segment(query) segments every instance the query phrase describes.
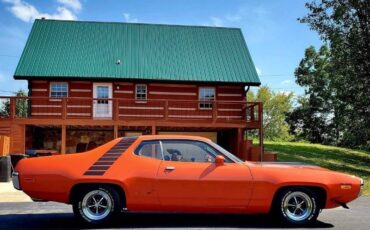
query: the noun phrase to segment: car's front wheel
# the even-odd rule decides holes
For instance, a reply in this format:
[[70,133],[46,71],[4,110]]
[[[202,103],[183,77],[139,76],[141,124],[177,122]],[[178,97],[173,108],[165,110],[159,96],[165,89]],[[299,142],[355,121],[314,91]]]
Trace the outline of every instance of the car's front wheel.
[[284,190],[280,192],[276,200],[274,210],[275,214],[286,224],[297,225],[304,225],[311,224],[316,221],[320,211],[320,207],[318,205],[318,197],[314,192],[309,189],[303,188],[289,188]]
[[110,220],[117,215],[120,211],[120,197],[116,190],[108,186],[94,186],[85,189],[79,193],[73,203],[73,209],[75,216],[84,222],[90,224],[98,224],[105,223]]

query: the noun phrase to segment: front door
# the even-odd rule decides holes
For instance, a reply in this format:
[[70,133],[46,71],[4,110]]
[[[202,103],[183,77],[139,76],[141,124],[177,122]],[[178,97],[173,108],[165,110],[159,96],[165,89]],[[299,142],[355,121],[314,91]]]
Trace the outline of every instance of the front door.
[[240,210],[246,208],[250,199],[252,190],[252,177],[248,167],[246,165],[237,163],[226,163],[222,166],[216,166],[214,159],[218,153],[210,146],[203,142],[184,140],[162,140],[164,158],[158,170],[156,189],[163,209],[169,211],[201,210],[208,211]]
[[93,88],[93,98],[94,96],[93,105],[93,112],[94,118],[112,118],[112,100],[110,100],[112,97],[112,83],[94,83]]

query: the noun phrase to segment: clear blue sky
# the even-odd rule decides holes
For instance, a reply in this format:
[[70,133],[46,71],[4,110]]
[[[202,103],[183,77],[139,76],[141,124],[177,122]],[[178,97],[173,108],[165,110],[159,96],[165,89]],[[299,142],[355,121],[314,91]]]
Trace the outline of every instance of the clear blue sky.
[[26,81],[13,80],[13,74],[31,28],[34,19],[42,17],[58,19],[97,21],[132,22],[195,25],[201,25],[235,27],[241,28],[263,85],[267,85],[276,91],[292,91],[296,94],[300,94],[304,91],[296,85],[293,73],[304,53],[305,48],[311,45],[318,47],[322,43],[315,31],[310,31],[307,25],[298,22],[297,18],[305,15],[308,11],[304,6],[305,0],[186,0],[82,0],[50,0],[46,1],[24,0],[0,0],[0,95],[8,95],[20,88],[27,89]]

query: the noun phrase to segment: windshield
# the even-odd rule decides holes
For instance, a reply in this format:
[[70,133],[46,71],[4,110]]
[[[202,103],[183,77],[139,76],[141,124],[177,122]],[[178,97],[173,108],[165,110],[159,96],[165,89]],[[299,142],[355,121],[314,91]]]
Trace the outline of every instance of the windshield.
[[231,153],[226,150],[220,146],[214,143],[215,142],[210,142],[211,146],[213,147],[228,158],[234,161],[235,162],[242,163],[245,161],[243,161]]

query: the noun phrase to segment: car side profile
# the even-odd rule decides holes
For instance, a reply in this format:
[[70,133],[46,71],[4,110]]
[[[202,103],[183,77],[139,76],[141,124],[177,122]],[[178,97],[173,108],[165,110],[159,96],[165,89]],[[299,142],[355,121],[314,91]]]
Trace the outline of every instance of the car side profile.
[[286,223],[297,225],[309,224],[315,221],[321,210],[343,206],[360,196],[363,180],[357,177],[333,171],[316,166],[297,163],[278,163],[244,162],[208,139],[193,136],[157,135],[146,135],[137,137],[125,137],[116,139],[88,152],[73,154],[24,159],[19,162],[13,174],[13,183],[15,188],[22,190],[34,200],[55,201],[73,205],[74,214],[81,220],[88,223],[98,224],[107,222],[122,212],[170,212],[264,214],[270,213]]

